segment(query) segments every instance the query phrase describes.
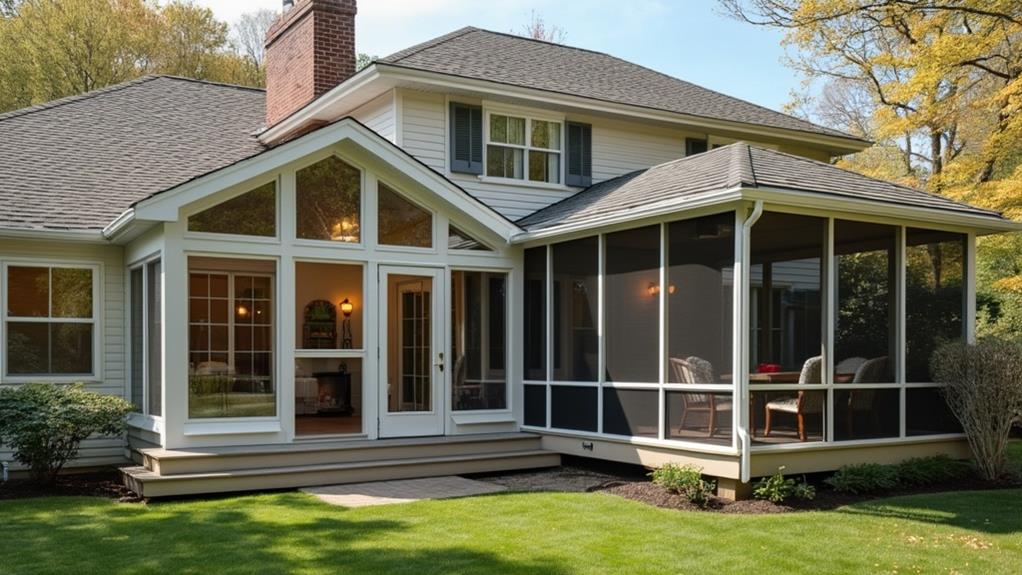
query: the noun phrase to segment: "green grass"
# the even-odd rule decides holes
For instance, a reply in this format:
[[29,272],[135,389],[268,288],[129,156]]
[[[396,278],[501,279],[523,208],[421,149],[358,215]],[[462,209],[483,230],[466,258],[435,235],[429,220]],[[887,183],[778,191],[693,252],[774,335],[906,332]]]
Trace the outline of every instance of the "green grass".
[[300,493],[279,493],[220,499],[183,501],[137,505],[90,498],[44,498],[0,503],[0,563],[4,574],[85,573],[395,573],[548,574],[609,573],[1017,573],[1022,559],[1022,490],[912,496],[865,503],[830,512],[745,516],[661,510],[606,494],[508,494],[350,510],[326,505]]

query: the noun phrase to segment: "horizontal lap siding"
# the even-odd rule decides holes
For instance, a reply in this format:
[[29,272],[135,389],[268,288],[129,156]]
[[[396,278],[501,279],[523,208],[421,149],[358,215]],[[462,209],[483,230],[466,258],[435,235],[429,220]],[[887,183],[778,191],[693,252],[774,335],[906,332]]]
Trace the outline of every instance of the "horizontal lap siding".
[[440,173],[446,173],[445,161],[446,153],[445,99],[442,94],[408,91],[403,91],[401,100],[402,120],[401,132],[403,148],[416,158]]
[[[91,245],[79,242],[56,242],[0,239],[0,261],[14,260],[36,262],[55,261],[59,262],[101,264],[102,285],[100,291],[102,295],[100,323],[102,352],[100,356],[102,375],[101,381],[85,384],[89,390],[126,398],[125,299],[123,249],[117,246]],[[83,442],[75,466],[90,466],[124,462],[124,438],[95,438]],[[0,461],[11,461],[12,456],[9,450],[0,448]],[[6,293],[0,295],[0,305],[6,305]],[[11,385],[1,379],[0,385]],[[0,345],[6,346],[6,341],[0,341]]]
[[396,122],[394,106],[393,91],[388,91],[352,112],[352,116],[384,138],[396,144]]

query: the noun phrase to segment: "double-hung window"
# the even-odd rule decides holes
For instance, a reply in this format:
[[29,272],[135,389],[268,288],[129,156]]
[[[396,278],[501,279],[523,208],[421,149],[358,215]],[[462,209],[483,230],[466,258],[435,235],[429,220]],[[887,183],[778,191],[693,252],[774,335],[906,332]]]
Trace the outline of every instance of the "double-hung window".
[[4,269],[6,293],[4,313],[4,329],[6,337],[5,362],[6,375],[16,377],[39,376],[79,377],[95,375],[96,325],[97,321],[96,288],[98,269],[93,266],[51,266],[28,264],[9,264]]
[[493,177],[526,180],[537,182],[558,184],[562,183],[562,124],[558,122],[496,113],[489,113],[488,118],[488,129],[486,151],[486,176]]

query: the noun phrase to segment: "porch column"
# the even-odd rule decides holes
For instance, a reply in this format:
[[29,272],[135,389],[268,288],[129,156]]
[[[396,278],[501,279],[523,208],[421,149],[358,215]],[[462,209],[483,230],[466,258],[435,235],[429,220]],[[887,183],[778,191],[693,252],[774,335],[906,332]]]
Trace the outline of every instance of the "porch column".
[[164,448],[181,447],[184,443],[184,424],[188,416],[188,332],[187,315],[188,305],[187,258],[184,252],[182,238],[185,225],[184,221],[164,223],[164,246],[162,263],[163,281],[162,313],[164,330],[163,337],[162,369],[163,373]]

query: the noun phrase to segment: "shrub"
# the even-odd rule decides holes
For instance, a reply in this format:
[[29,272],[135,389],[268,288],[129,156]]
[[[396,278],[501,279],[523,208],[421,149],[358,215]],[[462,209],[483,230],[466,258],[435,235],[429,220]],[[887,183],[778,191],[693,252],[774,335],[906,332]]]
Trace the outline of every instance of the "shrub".
[[894,466],[875,464],[857,464],[843,466],[832,476],[823,481],[831,486],[836,490],[856,494],[870,493],[895,489],[899,486],[898,474]]
[[133,410],[133,406],[122,398],[86,391],[81,384],[64,385],[26,384],[21,386],[0,390],[0,443],[13,449],[15,459],[29,468],[32,479],[51,484],[65,464],[75,457],[82,441],[94,434],[109,436],[120,434],[124,429],[125,415]]
[[705,507],[709,500],[715,488],[715,482],[702,479],[701,468],[690,464],[683,465],[668,463],[653,471],[650,475],[654,483],[659,485],[670,491],[677,493],[685,497],[691,502],[701,507]]
[[815,496],[815,488],[803,480],[799,482],[791,478],[786,478],[783,474],[784,466],[780,466],[774,476],[762,478],[753,489],[754,498],[768,500],[774,503],[781,503],[791,497],[806,500],[812,500]]
[[976,344],[950,343],[940,346],[931,357],[931,369],[936,381],[945,384],[944,395],[948,405],[966,432],[978,471],[985,479],[992,480],[1002,476],[1007,470],[1007,446],[1012,426],[1022,415],[1022,347],[1019,343],[988,337]]
[[946,455],[939,455],[930,457],[908,459],[895,466],[899,484],[904,487],[913,487],[940,484],[963,479],[972,473],[972,467],[968,462],[953,459]]

